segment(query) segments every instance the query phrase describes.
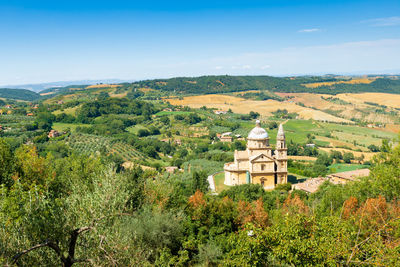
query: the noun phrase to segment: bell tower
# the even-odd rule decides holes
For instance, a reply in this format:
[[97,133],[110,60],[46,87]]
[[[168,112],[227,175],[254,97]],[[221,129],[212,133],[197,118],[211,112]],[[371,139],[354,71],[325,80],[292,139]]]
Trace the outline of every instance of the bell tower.
[[280,123],[279,127],[276,140],[277,140],[275,154],[276,162],[277,182],[278,184],[287,183],[287,150],[285,134],[283,129],[283,125],[281,124]]

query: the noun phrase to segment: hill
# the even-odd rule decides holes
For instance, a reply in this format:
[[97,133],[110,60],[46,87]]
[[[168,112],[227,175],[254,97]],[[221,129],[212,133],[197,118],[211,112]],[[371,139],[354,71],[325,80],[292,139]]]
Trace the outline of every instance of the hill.
[[85,84],[90,85],[102,83],[120,83],[125,82],[124,80],[116,79],[104,79],[100,80],[82,80],[66,81],[62,81],[43,83],[32,84],[10,85],[5,85],[4,87],[15,89],[28,89],[32,91],[39,92],[48,89],[53,88],[57,88],[66,87],[72,85],[83,85]]
[[3,98],[17,100],[32,101],[36,100],[40,98],[40,95],[37,93],[33,92],[29,90],[23,89],[14,89],[4,88],[0,88],[0,97]]
[[[119,83],[118,93],[134,91],[153,90],[163,94],[174,95],[172,94],[180,95],[185,94],[189,95],[212,94],[216,94],[256,90],[257,91],[265,91],[287,93],[314,93],[335,95],[342,93],[353,93],[376,92],[400,94],[400,81],[399,76],[376,76],[363,78],[357,77],[331,76],[309,76],[287,77],[257,76],[234,76],[223,75],[219,76],[181,77],[166,79],[160,79],[146,80],[129,83]],[[103,90],[107,88],[103,83],[101,87],[95,86],[71,85],[64,87],[51,88],[40,92],[42,96],[52,94],[52,95],[68,93],[74,91],[91,89],[92,93],[96,88]]]

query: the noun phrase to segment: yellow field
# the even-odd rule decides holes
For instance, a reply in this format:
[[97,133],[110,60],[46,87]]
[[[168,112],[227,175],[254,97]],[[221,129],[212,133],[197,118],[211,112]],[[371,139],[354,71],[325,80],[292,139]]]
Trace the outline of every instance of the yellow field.
[[348,93],[344,94],[339,94],[334,97],[336,97],[345,101],[353,103],[358,103],[358,104],[366,102],[371,102],[376,103],[381,105],[385,105],[391,107],[400,108],[400,95],[396,94],[380,93],[363,93],[355,94]]
[[56,92],[49,92],[45,93],[41,93],[40,95],[43,96],[54,94]]
[[348,152],[353,153],[355,157],[361,157],[359,156],[364,155],[364,160],[366,161],[370,161],[373,157],[373,156],[377,154],[378,153],[368,152],[361,152],[355,151],[339,148],[325,148],[321,147],[323,148],[318,148],[324,151],[329,152],[332,150],[340,151],[340,152],[344,153]]
[[299,118],[306,119],[311,119],[325,121],[353,123],[351,121],[333,116],[324,112],[305,107],[302,107],[290,101],[281,102],[273,100],[258,101],[252,100],[248,100],[238,97],[226,95],[212,94],[208,95],[204,95],[186,97],[181,100],[176,98],[172,99],[166,99],[170,104],[176,105],[189,106],[193,108],[199,108],[206,105],[209,108],[215,108],[223,110],[231,110],[236,113],[247,114],[251,111],[255,111],[265,116],[271,116],[271,113],[279,109],[287,109],[290,113],[294,112],[299,114]]
[[288,156],[288,159],[297,160],[312,161],[316,161],[317,158],[316,157],[302,156]]
[[326,82],[312,83],[304,84],[302,85],[308,88],[316,88],[322,86],[330,86],[336,84],[368,84],[374,81],[376,79],[362,78],[358,78],[356,79],[352,79],[348,81],[342,81],[330,82]]
[[282,97],[291,97],[288,101],[293,101],[297,103],[302,103],[306,106],[308,107],[312,107],[320,109],[334,109],[343,108],[343,107],[339,105],[325,100],[320,97],[331,97],[331,95],[320,94],[304,93],[275,93],[278,95]]
[[121,87],[121,85],[111,84],[98,84],[96,85],[91,85],[86,87],[86,89],[99,88],[114,88]]
[[[350,148],[355,150],[359,148],[352,143],[339,140],[326,137],[322,136],[317,136],[316,139],[322,141],[329,142],[331,147],[342,147],[346,146]],[[367,149],[365,148],[364,148],[365,150]]]

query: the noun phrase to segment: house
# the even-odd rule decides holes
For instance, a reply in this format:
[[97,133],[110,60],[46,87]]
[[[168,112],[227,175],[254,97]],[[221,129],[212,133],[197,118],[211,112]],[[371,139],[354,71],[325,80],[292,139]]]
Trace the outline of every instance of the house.
[[178,145],[182,145],[182,141],[180,139],[176,139],[175,141],[174,139],[174,143]]
[[344,172],[336,173],[328,175],[327,177],[330,181],[331,182],[335,184],[344,184],[350,181],[355,181],[359,180],[360,177],[364,177],[369,176],[370,172],[370,170],[368,169],[360,169],[358,170],[348,171]]
[[260,126],[260,121],[256,120],[256,127],[251,130],[247,138],[247,149],[243,151],[239,151],[235,150],[234,155],[234,162],[227,163],[224,165],[225,177],[224,184],[230,186],[244,184],[260,184],[265,190],[273,190],[277,184],[282,184],[287,183],[287,150],[285,136],[282,124],[279,127],[277,138],[276,148],[274,151],[269,143],[269,137],[267,131]]
[[316,192],[319,188],[324,182],[329,181],[327,178],[319,177],[317,178],[312,178],[308,179],[302,183],[294,184],[292,188],[297,190],[301,190],[304,191],[308,193],[312,193]]
[[25,115],[30,116],[34,116],[34,114],[32,113],[28,113]]
[[227,111],[221,110],[214,110],[214,113],[218,115],[225,114],[227,114]]
[[167,166],[169,167],[165,167],[166,172],[171,173],[173,173],[179,169],[178,167],[174,166]]
[[10,109],[14,108],[10,105],[6,105],[5,108]]
[[49,138],[54,138],[60,136],[60,133],[59,132],[55,130],[51,130],[48,135]]
[[314,148],[315,146],[315,144],[309,143],[311,144],[306,144],[306,147],[309,147]]
[[225,132],[227,133],[223,133],[219,135],[216,136],[220,139],[221,142],[232,142],[232,132]]

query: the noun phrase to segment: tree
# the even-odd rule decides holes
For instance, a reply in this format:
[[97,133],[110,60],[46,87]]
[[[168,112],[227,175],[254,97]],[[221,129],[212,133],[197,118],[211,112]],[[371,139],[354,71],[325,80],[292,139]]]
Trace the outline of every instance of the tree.
[[4,140],[0,138],[0,185],[3,184],[9,187],[13,184],[12,175],[14,174],[15,170],[15,159],[10,149],[10,146]]
[[343,161],[346,163],[351,163],[351,160],[355,160],[353,159],[355,158],[353,153],[349,152],[347,152],[343,154]]
[[37,114],[35,122],[37,123],[38,127],[39,128],[47,131],[51,130],[53,122],[55,121],[56,117],[51,113],[47,111],[43,111],[45,112],[40,112]]
[[255,119],[259,117],[261,115],[257,112],[251,111],[250,112],[249,114],[252,119]]

